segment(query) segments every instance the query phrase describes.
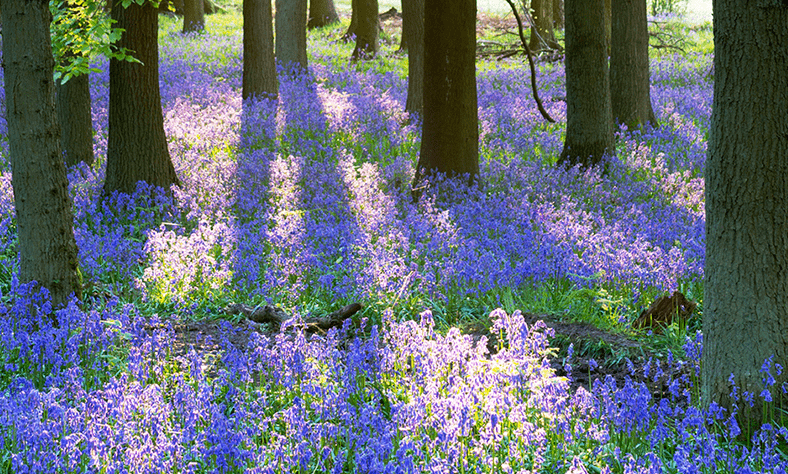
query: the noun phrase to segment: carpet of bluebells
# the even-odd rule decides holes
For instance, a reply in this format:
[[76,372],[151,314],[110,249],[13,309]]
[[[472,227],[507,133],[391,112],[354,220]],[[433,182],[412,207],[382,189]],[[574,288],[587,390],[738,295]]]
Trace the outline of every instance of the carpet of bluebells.
[[[666,54],[652,59],[652,97],[662,128],[619,135],[617,157],[605,162],[606,173],[553,167],[563,142],[563,125],[545,124],[532,103],[527,70],[521,61],[479,63],[478,85],[482,184],[470,189],[443,182],[443,192],[412,201],[409,184],[418,154],[419,124],[403,111],[406,95],[403,59],[384,41],[383,59],[349,66],[350,47],[336,43],[344,27],[311,34],[309,75],[281,75],[279,100],[241,103],[241,22],[238,14],[210,16],[205,35],[182,35],[175,21],[161,18],[161,92],[170,151],[182,184],[170,198],[141,186],[136,194],[100,199],[107,139],[108,72],[91,76],[97,166],[72,168],[69,177],[87,302],[53,312],[44,295],[17,281],[16,239],[5,120],[0,118],[0,472],[518,473],[786,473],[786,428],[766,423],[746,446],[732,441],[743,429],[721,408],[697,409],[702,334],[686,338],[683,357],[667,361],[684,369],[670,372],[667,395],[657,400],[643,383],[602,378],[575,390],[551,368],[550,330],[542,323],[527,326],[520,311],[496,309],[488,315],[498,344],[494,351],[456,329],[438,330],[434,309],[460,298],[482,298],[558,280],[628,294],[625,304],[702,279],[704,262],[704,167],[712,85],[710,53]],[[176,318],[216,317],[216,309],[231,301],[279,304],[301,317],[358,300],[368,308],[361,318],[324,334],[309,335],[293,327],[274,334],[252,331],[244,348],[231,343],[233,333],[249,330],[226,318],[220,321],[214,360],[192,347],[176,353]],[[552,117],[566,121],[561,62],[540,65],[541,94]],[[783,367],[764,363],[764,385]],[[660,364],[647,376],[665,378]],[[755,404],[768,402],[748,393]]]

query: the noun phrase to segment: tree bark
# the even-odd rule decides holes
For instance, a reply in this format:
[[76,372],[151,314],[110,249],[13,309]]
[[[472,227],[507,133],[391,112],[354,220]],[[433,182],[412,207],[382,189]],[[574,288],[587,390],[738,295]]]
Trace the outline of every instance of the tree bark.
[[94,161],[93,144],[93,131],[89,82],[89,74],[84,74],[72,78],[64,84],[56,82],[56,107],[58,120],[61,130],[61,147],[65,155],[67,165],[72,166],[80,162],[92,165]]
[[553,27],[556,29],[560,29],[564,28],[564,0],[552,0],[553,2],[552,10],[553,14]]
[[242,98],[245,100],[253,96],[263,96],[271,98],[276,98],[278,94],[278,82],[274,55],[274,51],[271,0],[243,0],[243,59]]
[[134,192],[139,181],[163,188],[169,192],[171,185],[179,183],[169,153],[164,129],[159,84],[158,55],[158,22],[157,11],[150,2],[142,6],[132,2],[128,9],[116,4],[112,10],[112,17],[117,27],[125,29],[117,45],[133,51],[135,56],[142,64],[110,59],[109,129],[106,174],[103,194],[108,195],[114,191],[130,194]]
[[[765,359],[774,356],[774,362],[788,368],[788,183],[788,121],[785,114],[788,106],[788,3],[773,0],[716,0],[714,5],[715,77],[706,174],[706,240],[702,398],[707,405],[714,402],[731,410],[734,404],[729,396],[731,374],[740,394],[747,390],[755,395],[754,406],[742,401],[738,403],[740,425],[745,435],[748,427],[758,427],[763,419],[764,402],[760,395],[764,389],[762,367]],[[770,387],[775,406],[787,407],[788,398],[780,388],[788,379],[788,369],[779,376],[771,365],[776,383]]]
[[532,15],[536,28],[532,27],[529,43],[529,47],[532,52],[537,52],[546,49],[556,49],[558,46],[554,36],[553,25],[553,15],[552,10],[553,4],[553,0],[532,0],[531,5]]
[[612,113],[617,122],[625,124],[630,129],[638,128],[645,124],[658,125],[652,106],[650,95],[647,18],[646,11],[646,0],[612,0],[612,35],[615,39],[611,46],[610,71],[610,82]]
[[378,8],[378,0],[352,0],[352,6],[354,14],[358,11],[355,33],[356,44],[350,60],[360,60],[371,59],[377,54],[379,47],[379,31]]
[[403,28],[403,45],[408,46],[408,89],[405,110],[410,113],[421,116],[423,109],[424,65],[424,0],[402,0]]
[[604,0],[572,1],[566,3],[566,29],[565,33],[566,51],[565,57],[567,102],[567,126],[564,147],[559,160],[559,164],[593,166],[601,160],[604,154],[612,151],[613,139],[613,129],[609,82],[607,54],[604,35],[598,34],[604,28]]
[[20,260],[20,282],[34,281],[48,289],[55,307],[67,303],[72,293],[80,297],[81,291],[78,269],[78,255],[73,229],[73,219],[65,167],[59,143],[60,132],[55,110],[53,73],[54,65],[50,36],[51,14],[47,0],[4,0],[2,6],[4,81],[8,135]]
[[356,9],[352,8],[353,2],[351,2],[351,20],[347,30],[342,37],[342,41],[347,42],[355,39],[357,23],[358,23],[358,13]]
[[276,32],[275,36],[276,58],[277,62],[283,66],[286,72],[307,72],[306,31],[307,0],[276,0],[276,20],[275,24]]
[[438,172],[449,176],[468,175],[471,182],[479,173],[477,96],[475,63],[476,31],[476,0],[457,0],[449,9],[439,0],[425,0],[424,47],[424,89],[431,92],[424,95],[421,150],[413,190],[421,189],[423,177]]
[[609,57],[611,52],[612,36],[612,0],[604,0],[604,15],[605,22],[604,27],[604,31],[606,47],[606,53]]
[[205,27],[204,9],[203,0],[183,0],[184,8],[183,28],[182,29],[183,33],[197,32],[204,31]]
[[309,18],[307,26],[310,29],[324,27],[339,22],[339,18],[333,0],[310,0],[309,5]]

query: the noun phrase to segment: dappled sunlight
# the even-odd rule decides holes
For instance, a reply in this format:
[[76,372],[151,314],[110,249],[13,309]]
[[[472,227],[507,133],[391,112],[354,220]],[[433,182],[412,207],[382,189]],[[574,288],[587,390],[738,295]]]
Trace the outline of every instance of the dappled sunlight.
[[307,242],[307,215],[318,210],[305,208],[304,188],[308,179],[305,173],[305,158],[280,156],[270,164],[270,223],[272,227],[268,234],[272,254],[270,261],[278,276],[277,280],[287,282],[291,296],[302,293],[313,262],[311,253]]
[[[557,124],[546,123],[536,110],[524,61],[479,61],[480,179],[475,185],[435,177],[415,203],[410,189],[420,148],[420,124],[404,111],[407,88],[403,57],[390,51],[369,62],[348,64],[351,45],[338,42],[347,23],[310,33],[310,67],[305,75],[279,75],[279,97],[241,102],[241,16],[213,14],[203,35],[181,35],[180,22],[161,16],[161,89],[168,146],[181,183],[168,194],[140,183],[135,193],[102,197],[107,136],[108,72],[91,75],[97,164],[71,167],[69,177],[85,301],[53,312],[46,294],[20,283],[10,165],[0,162],[0,471],[74,472],[435,473],[531,473],[786,472],[784,449],[788,429],[774,425],[755,433],[748,448],[731,442],[741,431],[734,417],[718,407],[698,409],[702,333],[676,335],[682,355],[658,348],[668,359],[633,362],[614,352],[617,379],[592,359],[578,360],[572,344],[560,350],[550,345],[556,333],[542,319],[541,298],[567,299],[566,318],[582,304],[620,306],[602,316],[625,329],[641,298],[703,281],[705,253],[704,169],[712,87],[707,54],[652,58],[652,97],[661,128],[620,132],[615,155],[592,170],[554,166],[562,147],[566,113],[563,64],[539,62],[540,97]],[[277,306],[293,317],[280,327],[252,322],[226,309],[233,303]],[[352,302],[363,307],[341,326],[312,332],[299,318],[326,314]],[[764,364],[764,381],[784,368]],[[652,353],[638,338],[632,351]]]
[[411,247],[406,230],[401,226],[397,217],[399,213],[397,200],[384,190],[385,183],[376,164],[366,162],[359,170],[355,166],[355,158],[346,155],[338,164],[338,169],[349,196],[349,207],[356,219],[360,235],[356,236],[357,246],[357,263],[353,265],[354,271],[365,276],[359,280],[372,282],[368,290],[382,299],[386,293],[395,292],[413,281],[407,277],[410,270],[403,256]]

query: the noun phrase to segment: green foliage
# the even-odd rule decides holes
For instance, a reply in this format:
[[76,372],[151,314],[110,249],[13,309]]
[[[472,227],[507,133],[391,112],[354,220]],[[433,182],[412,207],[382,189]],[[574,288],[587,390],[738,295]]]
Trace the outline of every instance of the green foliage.
[[[65,83],[71,78],[79,75],[100,71],[95,67],[90,65],[91,60],[97,56],[132,62],[140,62],[132,56],[132,52],[114,45],[121,37],[123,30],[113,27],[113,22],[104,10],[104,2],[97,0],[50,0],[50,10],[53,16],[51,27],[53,54],[56,62],[55,79]],[[148,0],[136,0],[141,4]],[[125,7],[128,1],[123,1]]]
[[650,0],[649,5],[649,10],[652,15],[671,14],[681,14],[686,11],[688,0]]

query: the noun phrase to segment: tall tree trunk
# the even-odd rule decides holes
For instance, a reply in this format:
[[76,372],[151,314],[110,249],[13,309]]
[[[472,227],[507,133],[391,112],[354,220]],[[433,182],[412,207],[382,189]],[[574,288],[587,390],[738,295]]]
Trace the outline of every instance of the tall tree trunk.
[[70,167],[82,161],[91,166],[94,162],[93,143],[93,129],[91,107],[91,101],[88,74],[83,74],[72,78],[64,84],[56,81],[56,107],[58,120],[61,130],[61,146],[65,155],[66,162]]
[[310,0],[309,5],[309,18],[307,26],[309,29],[323,27],[339,22],[339,18],[333,0]]
[[604,0],[604,11],[605,17],[604,33],[606,45],[606,53],[609,57],[611,52],[612,36],[612,0]]
[[529,43],[529,50],[537,52],[546,48],[550,49],[554,49],[558,47],[554,34],[553,27],[553,15],[552,10],[553,4],[553,0],[532,0],[531,5],[532,15],[536,29],[532,25]]
[[[702,396],[706,404],[713,402],[730,409],[734,403],[729,396],[731,374],[740,394],[747,390],[756,396],[753,408],[742,400],[738,405],[740,425],[758,427],[762,421],[764,378],[761,368],[765,359],[774,356],[774,362],[788,368],[788,183],[788,119],[788,26],[788,3],[769,0],[714,0],[715,79],[706,171],[706,241]],[[788,369],[779,376],[771,365],[776,384],[769,387],[776,406],[788,407],[788,397],[780,388],[788,379]]]
[[423,110],[424,66],[424,0],[402,0],[403,28],[403,43],[408,46],[408,89],[405,110],[411,113],[421,115]]
[[274,98],[278,95],[278,84],[274,53],[271,0],[243,0],[243,61],[242,96],[244,100],[256,95]]
[[376,54],[379,48],[379,33],[378,0],[352,0],[352,6],[354,12],[358,11],[356,28],[355,32],[356,36],[356,44],[351,57],[352,60],[367,59],[373,58]]
[[358,14],[357,10],[352,8],[353,3],[351,1],[351,20],[347,30],[342,37],[342,41],[347,42],[355,39],[356,31],[358,20]]
[[604,35],[598,34],[604,28],[604,0],[590,0],[588,1],[569,1],[566,5],[566,29],[565,34],[566,50],[565,59],[567,102],[567,126],[564,147],[559,160],[559,164],[592,166],[598,163],[604,154],[612,151],[613,139],[613,128],[610,95],[607,53]]
[[646,0],[612,0],[612,35],[614,40],[611,46],[610,71],[610,80],[611,100],[613,117],[620,123],[625,123],[630,130],[648,123],[654,126],[658,125],[652,106],[650,93],[647,16]]
[[306,31],[307,0],[276,0],[275,43],[276,60],[287,72],[307,72]]
[[48,0],[3,0],[2,8],[4,81],[8,135],[20,260],[20,282],[34,281],[50,291],[53,303],[57,306],[67,303],[71,293],[80,296],[81,290],[78,272],[78,255],[73,229],[73,218],[65,168],[59,143],[60,132],[55,110],[53,70],[54,66],[50,38],[51,15]]
[[106,177],[104,188],[105,195],[118,191],[129,194],[134,192],[140,180],[169,191],[171,185],[179,183],[169,154],[164,128],[159,85],[158,54],[158,22],[157,11],[149,1],[143,7],[133,2],[127,9],[116,3],[111,11],[117,27],[125,29],[117,45],[133,51],[135,56],[142,64],[110,59],[109,135],[108,140]]
[[476,0],[456,0],[450,9],[440,0],[425,0],[424,47],[424,89],[430,91],[424,98],[421,150],[413,189],[419,189],[425,176],[437,172],[452,176],[467,174],[472,181],[479,173],[477,95],[475,61],[476,31]]
[[552,0],[553,2],[552,10],[553,14],[553,27],[556,29],[564,29],[564,0]]
[[204,9],[203,0],[183,0],[184,8],[183,28],[182,29],[183,33],[204,31],[205,27]]

